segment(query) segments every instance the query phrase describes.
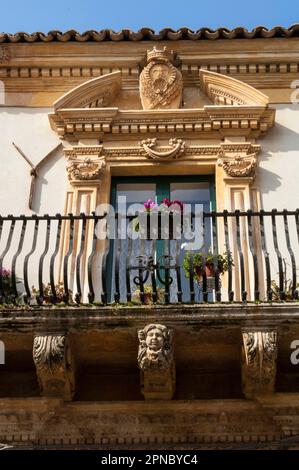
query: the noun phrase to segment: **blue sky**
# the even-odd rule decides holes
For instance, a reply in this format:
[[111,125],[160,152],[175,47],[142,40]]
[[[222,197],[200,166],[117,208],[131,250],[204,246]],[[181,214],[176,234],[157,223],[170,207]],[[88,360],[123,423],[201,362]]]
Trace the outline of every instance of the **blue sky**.
[[0,0],[1,9],[0,16],[0,31],[7,32],[27,31],[25,32],[41,31],[46,32],[52,29],[64,30],[71,29],[76,29],[82,32],[89,29],[99,30],[108,28],[116,31],[123,28],[128,28],[136,30],[146,26],[156,30],[168,27],[175,29],[185,25],[194,30],[207,25],[212,28],[223,26],[230,28],[237,26],[244,26],[250,29],[257,25],[264,25],[268,27],[276,25],[288,26],[299,21],[299,13],[298,0],[206,0],[111,0]]

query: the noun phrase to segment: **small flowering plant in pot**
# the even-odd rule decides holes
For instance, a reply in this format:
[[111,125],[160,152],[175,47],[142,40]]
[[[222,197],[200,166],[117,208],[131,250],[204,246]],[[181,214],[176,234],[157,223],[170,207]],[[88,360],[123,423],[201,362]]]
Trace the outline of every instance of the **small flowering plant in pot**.
[[[20,299],[21,295],[18,293],[16,298],[11,270],[5,268],[1,268],[0,271],[0,276],[2,291],[4,295],[4,299],[5,303],[14,303],[15,301]],[[16,284],[20,284],[22,282],[20,279],[16,278]]]
[[[141,214],[146,214],[159,213],[163,214],[164,213],[182,213],[184,208],[183,202],[179,200],[171,200],[165,197],[160,205],[151,199],[149,199],[143,203],[144,208]],[[140,222],[139,217],[134,219],[134,230],[139,233],[140,227]]]
[[[43,284],[43,290],[42,303],[48,304],[52,304],[54,299],[53,300],[51,284],[47,283],[48,284]],[[61,281],[61,282],[55,284],[56,300],[55,298],[56,303],[61,303],[65,301],[64,283]],[[32,287],[32,294],[38,298],[40,297],[40,293],[39,289],[38,289],[33,286]],[[72,295],[72,291],[69,291],[69,294]]]
[[[154,300],[154,294],[153,289],[151,285],[144,285],[144,290],[143,288],[144,296],[144,304],[148,305],[151,304],[155,303]],[[156,302],[159,303],[163,303],[164,301],[164,289],[159,287],[158,286],[156,290],[157,294],[157,298]],[[136,289],[133,294],[132,299],[133,302],[139,303],[141,302],[140,297],[141,291],[140,289]]]
[[230,253],[226,252],[223,254],[219,254],[215,255],[209,250],[207,254],[202,252],[196,253],[192,256],[189,251],[186,252],[183,263],[183,268],[184,268],[186,277],[189,278],[191,269],[191,255],[193,259],[193,275],[195,280],[202,283],[204,269],[207,278],[213,278],[215,275],[215,262],[217,262],[218,271],[220,275],[227,271],[229,266],[229,261],[232,267],[233,263]]

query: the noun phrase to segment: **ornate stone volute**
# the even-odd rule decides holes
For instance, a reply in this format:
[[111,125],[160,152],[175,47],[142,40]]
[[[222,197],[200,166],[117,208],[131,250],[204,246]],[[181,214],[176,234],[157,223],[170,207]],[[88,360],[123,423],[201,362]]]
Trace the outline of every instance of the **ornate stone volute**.
[[35,334],[33,348],[33,357],[36,368],[41,395],[46,396],[51,396],[60,397],[65,400],[71,400],[74,393],[74,366],[68,337],[64,334],[41,334]]
[[139,343],[138,360],[138,364],[141,371],[141,382],[142,392],[146,399],[171,399],[173,395],[175,386],[175,368],[173,350],[173,338],[172,331],[166,326],[159,324],[150,324],[138,332]]
[[181,72],[172,64],[172,53],[168,52],[165,46],[163,50],[159,50],[154,47],[152,51],[147,51],[147,64],[140,75],[140,94],[142,105],[144,110],[159,109],[175,109],[180,107],[183,85]]

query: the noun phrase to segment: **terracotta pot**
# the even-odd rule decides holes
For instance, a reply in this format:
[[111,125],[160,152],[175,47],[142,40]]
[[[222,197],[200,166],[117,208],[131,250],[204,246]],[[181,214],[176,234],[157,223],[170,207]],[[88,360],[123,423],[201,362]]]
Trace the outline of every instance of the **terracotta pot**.
[[[207,264],[205,267],[205,271],[207,279],[209,277],[214,277],[215,275],[214,265],[212,264]],[[195,267],[196,274],[198,275],[199,281],[202,281],[202,269],[198,267]]]

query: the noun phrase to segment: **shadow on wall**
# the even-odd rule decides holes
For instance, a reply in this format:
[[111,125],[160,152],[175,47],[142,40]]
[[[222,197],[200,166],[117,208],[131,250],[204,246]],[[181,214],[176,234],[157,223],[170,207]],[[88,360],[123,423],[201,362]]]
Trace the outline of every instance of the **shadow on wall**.
[[[276,122],[274,127],[270,130],[268,134],[261,142],[262,146],[270,150],[271,148],[276,152],[286,152],[291,151],[298,150],[299,146],[299,125],[298,128],[298,133],[287,127],[283,125]],[[263,160],[263,155],[261,155],[261,160]],[[297,121],[299,119],[296,117]]]
[[46,187],[49,183],[47,176],[49,172],[58,162],[62,157],[62,152],[60,147],[56,152],[52,154],[50,159],[43,163],[41,167],[38,171],[38,175],[35,181],[35,188],[33,196],[32,205],[32,210],[37,213],[40,213],[41,209],[43,193]]
[[[278,174],[261,167],[258,167],[257,174],[256,182],[258,187],[260,187],[261,194],[267,194],[273,192],[275,192],[281,185],[282,179]],[[268,153],[264,155],[271,157],[271,154]]]
[[[276,123],[273,129],[271,129],[267,137],[266,137],[261,141],[262,151],[259,157],[259,166],[258,166],[256,183],[261,189],[261,194],[268,194],[277,191],[285,177],[280,171],[290,164],[288,153],[291,152],[298,151],[299,147],[299,134],[289,128],[278,123]],[[269,167],[277,170],[276,172],[270,171]],[[263,161],[266,164],[263,166]]]

